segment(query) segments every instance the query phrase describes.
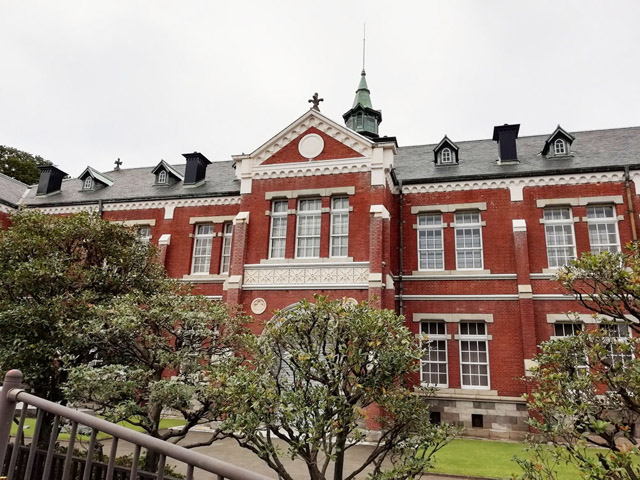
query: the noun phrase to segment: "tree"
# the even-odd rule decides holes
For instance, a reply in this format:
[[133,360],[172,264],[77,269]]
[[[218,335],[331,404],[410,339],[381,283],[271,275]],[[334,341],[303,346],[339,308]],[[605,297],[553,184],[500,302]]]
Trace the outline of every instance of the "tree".
[[31,154],[11,147],[0,145],[0,173],[16,179],[28,185],[37,183],[39,179],[39,173],[38,166],[51,165],[50,161],[46,160],[40,156]]
[[[16,368],[23,370],[25,382],[35,394],[53,401],[67,401],[67,396],[75,401],[93,401],[112,419],[129,419],[155,437],[178,441],[194,425],[215,410],[212,399],[208,399],[203,367],[215,359],[215,367],[222,370],[240,360],[230,354],[240,343],[240,325],[245,318],[231,316],[223,305],[195,295],[186,287],[167,277],[164,268],[157,260],[154,247],[140,241],[135,231],[91,215],[49,216],[33,211],[24,211],[12,216],[12,226],[0,234],[0,371]],[[177,432],[159,432],[160,413],[168,409],[180,412],[186,420],[186,426]],[[157,457],[149,455],[146,461],[147,468],[155,469]],[[163,379],[163,372],[176,371],[174,380]]]
[[[528,398],[529,408],[537,414],[530,422],[540,434],[532,444],[533,460],[517,460],[524,467],[526,479],[556,479],[555,467],[563,462],[575,465],[587,479],[640,479],[640,467],[634,459],[638,454],[637,442],[634,434],[634,426],[640,419],[640,361],[635,357],[640,341],[640,337],[630,338],[629,329],[638,332],[640,317],[640,251],[637,245],[631,245],[626,253],[586,254],[560,271],[559,280],[568,291],[574,294],[582,306],[593,312],[594,322],[600,324],[599,328],[590,328],[574,336],[544,343],[536,359],[537,364],[530,379],[534,390]],[[604,447],[596,452],[588,450],[590,446]]]
[[[211,385],[216,383],[216,375],[208,376],[204,366],[213,365],[213,371],[218,372],[234,367],[242,359],[235,354],[242,349],[242,333],[246,318],[238,315],[232,316],[222,302],[213,302],[204,297],[191,295],[189,290],[176,285],[173,291],[152,295],[130,294],[115,298],[110,302],[93,308],[95,314],[83,325],[78,325],[83,336],[92,344],[101,366],[83,365],[72,368],[65,389],[68,399],[77,402],[88,402],[111,421],[127,420],[155,438],[175,442],[183,439],[191,428],[205,420],[213,420],[217,415],[217,404],[215,396],[210,395]],[[180,429],[160,431],[161,414],[170,410],[179,414],[187,421]],[[156,472],[159,457],[156,452],[147,452],[144,469]],[[174,373],[173,378],[167,378],[167,372]]]
[[[293,308],[279,312],[266,326],[261,336],[255,339],[253,359],[220,384],[227,402],[222,428],[242,446],[254,452],[284,479],[293,480],[282,462],[282,456],[301,459],[306,463],[310,480],[328,479],[331,461],[334,480],[351,480],[370,465],[375,479],[418,479],[431,465],[433,455],[458,432],[453,426],[430,424],[427,399],[409,388],[407,376],[418,368],[421,351],[417,339],[403,326],[403,318],[390,311],[373,309],[364,303],[353,306],[341,301],[332,301],[316,295],[313,304],[303,300]],[[367,408],[376,405],[384,413],[377,419],[383,433],[375,443],[369,456],[352,473],[345,470],[345,453],[365,439],[362,422],[367,415]],[[287,445],[287,453],[282,453],[276,443],[278,439]],[[393,465],[385,470],[384,460],[388,460]]]
[[0,233],[0,355],[0,370],[18,368],[22,370],[25,381],[36,395],[55,401],[64,399],[60,385],[65,381],[67,362],[71,360],[79,363],[93,360],[90,347],[77,328],[89,321],[96,311],[93,306],[111,302],[114,297],[129,292],[152,294],[167,288],[163,267],[156,262],[151,247],[139,241],[135,233],[130,230],[85,213],[68,216],[49,216],[33,211],[23,211],[13,215],[11,228]]

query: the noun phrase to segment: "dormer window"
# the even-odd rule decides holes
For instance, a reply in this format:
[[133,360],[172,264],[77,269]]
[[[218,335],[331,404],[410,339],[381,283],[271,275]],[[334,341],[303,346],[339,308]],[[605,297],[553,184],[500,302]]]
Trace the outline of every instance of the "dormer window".
[[456,165],[458,162],[458,154],[459,148],[445,135],[441,142],[434,148],[434,157],[436,165]]
[[94,185],[94,181],[93,177],[89,176],[87,176],[84,181],[83,185],[83,189],[85,190],[89,190],[93,189]]
[[568,157],[572,156],[571,149],[572,144],[575,139],[575,137],[558,125],[554,131],[546,140],[541,154],[547,158],[560,157]]
[[441,157],[441,163],[444,164],[448,164],[453,163],[453,160],[451,150],[448,148],[446,148],[442,150]]
[[184,177],[183,172],[180,172],[163,160],[159,161],[161,162],[150,172],[155,176],[155,186],[167,186],[175,184],[178,181],[183,181]]
[[166,184],[167,182],[167,174],[166,170],[160,170],[158,174],[157,181],[158,184]]

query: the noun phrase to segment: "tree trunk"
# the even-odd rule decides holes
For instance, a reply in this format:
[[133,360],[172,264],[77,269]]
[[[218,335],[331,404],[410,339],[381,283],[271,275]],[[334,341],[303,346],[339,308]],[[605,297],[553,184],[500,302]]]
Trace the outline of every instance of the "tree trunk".
[[335,458],[334,473],[334,480],[343,480],[344,472],[344,465],[345,449],[347,437],[347,432],[340,432],[336,438]]
[[[152,430],[147,433],[156,438],[160,438],[159,429],[160,417],[161,419],[162,405],[154,404],[149,407],[148,419],[152,425]],[[158,452],[147,450],[143,468],[145,470],[153,473],[157,472],[160,455]]]

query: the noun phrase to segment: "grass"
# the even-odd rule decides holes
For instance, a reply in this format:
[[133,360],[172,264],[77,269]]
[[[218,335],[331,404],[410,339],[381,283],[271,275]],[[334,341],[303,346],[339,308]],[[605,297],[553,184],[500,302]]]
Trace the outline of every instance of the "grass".
[[[523,473],[519,466],[511,459],[515,456],[526,457],[525,444],[483,440],[463,439],[456,439],[446,446],[435,455],[435,467],[433,472],[494,478],[510,478],[514,473],[519,475]],[[570,466],[560,465],[558,469],[559,479],[568,480],[578,478],[578,470]]]
[[[163,429],[184,425],[185,421],[181,419],[162,419],[160,423],[160,428]],[[36,418],[25,418],[25,425],[24,434],[26,438],[31,438],[35,429]],[[143,428],[133,425],[127,421],[117,422],[120,425],[135,431],[142,432]],[[58,439],[62,441],[70,440],[70,433],[62,431],[59,436]],[[97,436],[98,441],[110,438],[111,436],[103,432],[99,432]],[[90,437],[86,435],[77,435],[76,437],[78,441],[89,441]],[[17,433],[17,426],[14,422],[11,429],[11,434],[14,435]]]

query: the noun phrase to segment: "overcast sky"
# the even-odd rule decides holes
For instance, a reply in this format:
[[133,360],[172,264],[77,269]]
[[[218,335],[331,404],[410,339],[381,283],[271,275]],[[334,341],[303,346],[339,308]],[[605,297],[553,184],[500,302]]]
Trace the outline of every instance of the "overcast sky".
[[182,153],[200,151],[213,161],[252,151],[309,109],[307,101],[316,90],[324,100],[321,111],[339,123],[352,102],[362,66],[362,29],[366,21],[366,70],[374,108],[383,110],[380,134],[397,136],[400,146],[437,143],[445,133],[455,141],[490,138],[494,124],[521,123],[520,136],[551,133],[559,122],[569,132],[640,125],[640,0],[515,1],[511,0],[382,1],[374,0],[272,1],[7,0],[0,2],[0,142],[49,159],[74,177],[88,165],[103,171],[111,170],[118,156],[126,167],[155,165],[161,159],[182,164]]

